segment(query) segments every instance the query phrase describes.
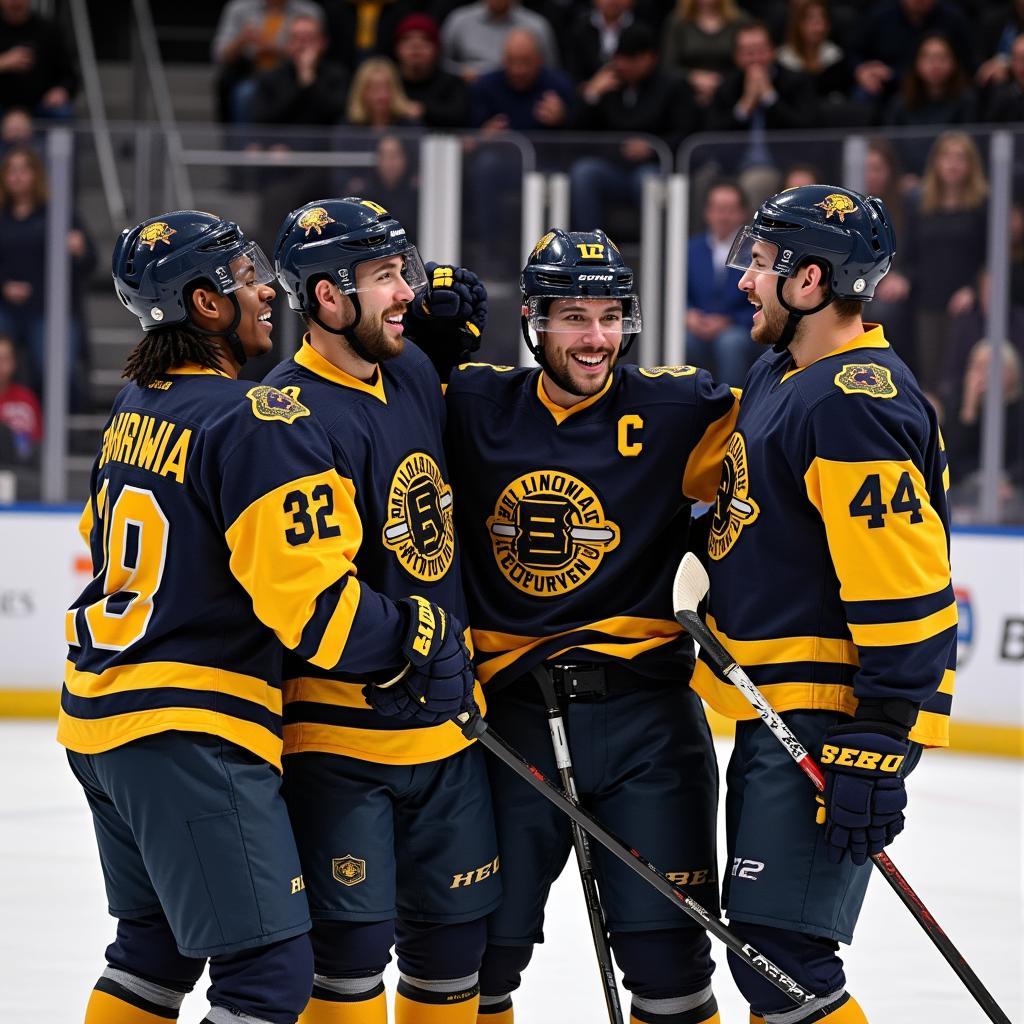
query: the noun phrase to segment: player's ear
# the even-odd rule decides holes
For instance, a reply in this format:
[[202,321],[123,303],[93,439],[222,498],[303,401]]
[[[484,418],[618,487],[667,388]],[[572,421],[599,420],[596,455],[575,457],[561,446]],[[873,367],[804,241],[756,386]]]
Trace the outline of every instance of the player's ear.
[[186,299],[191,318],[201,325],[209,326],[209,322],[218,320],[221,315],[220,294],[214,289],[200,285],[192,290],[191,295]]

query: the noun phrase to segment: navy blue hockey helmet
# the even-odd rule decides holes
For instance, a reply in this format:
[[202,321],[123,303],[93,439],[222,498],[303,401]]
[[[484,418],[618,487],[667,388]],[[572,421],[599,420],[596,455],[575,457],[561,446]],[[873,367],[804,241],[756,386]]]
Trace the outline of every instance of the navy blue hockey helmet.
[[[187,210],[166,213],[123,231],[115,245],[112,258],[112,273],[118,298],[137,317],[145,331],[190,321],[184,294],[189,285],[201,281],[227,297],[246,283],[267,284],[275,280],[269,262],[256,242],[248,239],[238,225],[206,212]],[[230,338],[240,315],[235,299],[236,323],[223,334]]]
[[341,292],[352,297],[359,319],[355,268],[360,263],[397,255],[404,258],[403,278],[414,292],[426,287],[427,279],[419,253],[407,236],[405,228],[382,207],[372,201],[355,197],[312,201],[290,213],[280,228],[274,247],[274,267],[292,309],[315,319],[316,304],[311,295],[310,284],[325,276],[335,283]]
[[808,185],[788,189],[766,200],[755,213],[753,221],[738,232],[727,260],[728,266],[745,271],[751,268],[753,244],[757,242],[769,243],[770,249],[761,252],[758,271],[788,278],[803,264],[810,260],[824,265],[831,298],[838,297],[868,301],[873,297],[876,285],[890,269],[895,253],[895,240],[888,212],[882,200],[836,186]]
[[543,367],[543,355],[538,335],[552,328],[548,315],[552,299],[570,297],[589,298],[616,297],[622,301],[623,331],[620,356],[626,353],[642,326],[640,300],[636,292],[633,271],[625,263],[617,247],[602,229],[577,233],[554,228],[547,232],[534,247],[521,276],[522,306],[522,331],[527,344]]

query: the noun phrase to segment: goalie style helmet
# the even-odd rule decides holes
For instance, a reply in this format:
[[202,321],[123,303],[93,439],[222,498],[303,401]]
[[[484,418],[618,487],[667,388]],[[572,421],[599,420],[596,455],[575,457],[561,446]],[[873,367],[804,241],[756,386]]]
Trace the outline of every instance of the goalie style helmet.
[[[112,260],[112,274],[118,299],[137,317],[145,331],[186,322],[190,319],[184,294],[190,284],[202,281],[228,297],[245,283],[267,284],[275,280],[269,262],[256,242],[248,239],[238,225],[205,212],[188,210],[163,214],[122,232],[115,245]],[[236,322],[223,334],[230,340],[240,315],[236,299],[232,299],[236,308]]]
[[616,298],[622,301],[623,335],[619,357],[627,352],[642,327],[640,304],[635,288],[633,271],[623,260],[619,250],[603,230],[572,232],[555,229],[546,233],[534,247],[521,276],[522,308],[522,331],[527,344],[540,364],[544,367],[543,354],[538,335],[549,328],[548,317],[551,301],[560,298]]
[[325,276],[355,301],[358,321],[358,307],[355,269],[359,263],[397,255],[404,258],[403,276],[411,289],[416,292],[426,286],[427,278],[417,249],[410,241],[403,226],[382,207],[366,199],[349,197],[310,202],[289,214],[279,231],[274,248],[274,267],[293,310],[315,318],[316,304],[311,295],[310,284]]
[[789,189],[766,200],[755,213],[752,223],[743,227],[737,235],[727,261],[728,266],[744,271],[750,269],[753,243],[760,241],[772,246],[771,259],[757,268],[759,272],[776,274],[782,278],[790,277],[801,264],[811,260],[824,265],[831,296],[869,301],[878,283],[890,269],[895,253],[895,240],[888,212],[882,200],[835,186],[809,185]]

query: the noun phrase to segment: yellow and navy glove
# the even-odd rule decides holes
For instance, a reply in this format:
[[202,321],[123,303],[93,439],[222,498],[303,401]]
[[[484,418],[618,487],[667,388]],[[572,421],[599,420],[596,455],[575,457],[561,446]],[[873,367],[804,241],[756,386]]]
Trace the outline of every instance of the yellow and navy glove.
[[427,262],[428,287],[410,303],[405,319],[408,336],[432,359],[442,380],[446,380],[452,367],[479,348],[481,337],[487,323],[488,301],[486,287],[473,272],[464,268]]
[[819,762],[825,781],[824,797],[819,797],[818,823],[825,825],[826,854],[830,862],[839,864],[848,852],[854,864],[864,864],[869,857],[882,851],[904,828],[907,799],[904,774],[909,747],[907,735],[916,710],[909,702],[863,700],[853,721],[833,728],[824,738]]
[[369,685],[362,690],[368,702],[378,713],[399,719],[413,719],[424,724],[437,724],[452,718],[472,705],[474,684],[473,664],[463,638],[464,629],[461,623],[439,606],[417,595],[396,602],[407,623],[401,650],[409,665],[408,670],[389,686]]

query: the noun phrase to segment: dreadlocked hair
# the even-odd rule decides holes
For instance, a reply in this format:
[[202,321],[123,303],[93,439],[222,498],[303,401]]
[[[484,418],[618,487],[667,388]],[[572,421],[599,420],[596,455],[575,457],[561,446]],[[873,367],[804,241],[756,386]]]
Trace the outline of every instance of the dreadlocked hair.
[[179,324],[147,333],[129,355],[122,376],[141,387],[147,387],[174,367],[187,363],[197,364],[205,368],[217,370],[221,368],[221,349],[216,339],[206,336],[184,324]]

